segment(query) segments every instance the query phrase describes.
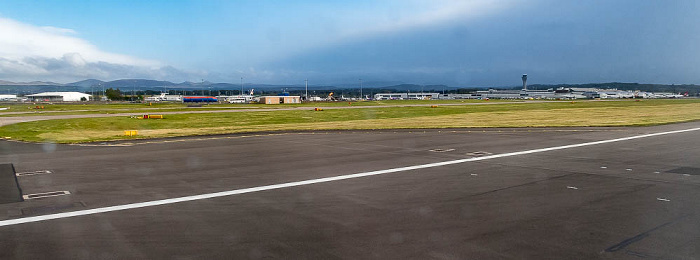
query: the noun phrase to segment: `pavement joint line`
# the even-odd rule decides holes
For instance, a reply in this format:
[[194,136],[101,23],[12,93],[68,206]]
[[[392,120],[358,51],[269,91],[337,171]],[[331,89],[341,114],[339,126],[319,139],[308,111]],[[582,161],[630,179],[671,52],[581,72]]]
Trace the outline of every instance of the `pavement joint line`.
[[[581,174],[601,177],[614,178],[620,178],[632,180],[651,182],[668,183],[679,183],[675,180],[667,180],[652,178],[645,178],[642,176],[636,175],[632,175],[636,177],[629,177],[629,174],[624,174],[620,173],[616,174],[601,174],[582,171],[578,171],[574,169],[562,170],[564,169],[551,168],[540,166],[518,166],[516,167],[531,169],[554,171],[566,172],[574,174]],[[489,164],[509,167],[513,167],[515,166],[505,163],[499,163],[493,162]],[[687,185],[699,186],[700,183],[681,183]],[[688,178],[683,178],[686,180]]]
[[696,131],[700,130],[700,127],[687,129],[646,134],[605,140],[551,147],[477,157],[417,165],[374,171],[329,177],[261,186],[203,194],[127,204],[75,211],[6,220],[0,221],[0,227],[36,222],[104,213],[163,205],[229,196],[249,193],[323,183],[357,178],[429,168],[478,161],[523,155],[582,147],[625,141],[658,136],[681,133]]

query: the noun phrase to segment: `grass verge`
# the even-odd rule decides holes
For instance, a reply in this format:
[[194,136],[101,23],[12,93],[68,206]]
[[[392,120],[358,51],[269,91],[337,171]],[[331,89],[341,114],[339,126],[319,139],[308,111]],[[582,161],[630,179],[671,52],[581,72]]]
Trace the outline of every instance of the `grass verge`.
[[[188,107],[189,104],[174,102],[167,102],[137,103],[108,103],[104,104],[92,103],[12,103],[0,104],[0,108],[9,108],[5,110],[0,110],[0,117],[7,116],[17,116],[17,113],[26,113],[21,116],[48,115],[86,114],[109,113],[154,113],[170,111],[205,110],[242,109],[262,108],[267,109],[299,107],[346,107],[369,106],[385,106],[447,104],[480,103],[519,102],[526,102],[522,100],[413,100],[386,100],[384,101],[364,101],[342,102],[306,102],[299,104],[277,104],[273,105],[257,104],[235,104],[226,103],[194,104],[201,107]],[[36,107],[43,107],[40,110]]]
[[290,130],[372,129],[495,127],[556,127],[579,126],[639,126],[700,120],[700,100],[647,100],[640,102],[618,101],[604,102],[546,103],[500,104],[481,106],[402,107],[365,108],[318,111],[306,110],[233,113],[187,114],[168,115],[163,120],[143,120],[121,117],[90,118],[41,121],[22,123],[0,127],[0,137],[9,137],[16,140],[69,143],[129,139],[134,137],[122,136],[124,130],[139,130],[139,138],[148,138],[267,131]]

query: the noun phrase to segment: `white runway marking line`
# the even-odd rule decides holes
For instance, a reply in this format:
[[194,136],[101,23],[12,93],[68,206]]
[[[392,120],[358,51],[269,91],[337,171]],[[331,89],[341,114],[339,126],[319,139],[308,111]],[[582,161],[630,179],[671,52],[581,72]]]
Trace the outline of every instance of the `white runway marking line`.
[[69,212],[14,219],[0,221],[0,227],[34,222],[88,215],[117,211],[156,206],[191,201],[222,197],[241,194],[293,187],[321,183],[379,175],[384,174],[436,167],[485,160],[523,155],[589,146],[603,144],[625,141],[643,138],[687,132],[696,131],[700,130],[700,128],[692,128],[681,130],[655,133],[598,141],[567,145],[500,154],[499,154],[433,163],[382,170],[338,176],[292,182],[241,189],[204,194],[159,200],[114,206]]
[[38,170],[40,171],[23,172],[19,172],[14,174],[18,177],[27,176],[43,174],[48,174],[52,173],[51,171],[47,170]]
[[456,150],[454,149],[442,149],[439,148],[435,149],[431,149],[428,151],[435,152],[450,152]]

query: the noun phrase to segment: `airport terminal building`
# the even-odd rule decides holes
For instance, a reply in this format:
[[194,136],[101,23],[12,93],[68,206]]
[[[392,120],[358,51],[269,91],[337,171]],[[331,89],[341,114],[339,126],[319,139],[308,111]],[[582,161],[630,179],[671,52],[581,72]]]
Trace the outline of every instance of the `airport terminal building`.
[[438,99],[440,94],[438,93],[378,93],[374,95],[374,99],[377,100],[413,100],[434,99]]
[[28,95],[26,97],[31,101],[38,101],[59,102],[68,102],[87,101],[91,100],[91,95],[83,93],[77,92],[44,92],[36,94]]

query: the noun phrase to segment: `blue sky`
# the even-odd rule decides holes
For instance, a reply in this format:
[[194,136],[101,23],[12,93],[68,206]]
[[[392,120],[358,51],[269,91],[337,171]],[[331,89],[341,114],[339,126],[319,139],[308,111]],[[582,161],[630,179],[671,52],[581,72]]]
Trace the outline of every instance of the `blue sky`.
[[613,81],[655,83],[700,84],[700,5],[694,1],[648,1],[626,0],[613,1],[503,0],[498,1],[476,0],[298,1],[17,1],[0,1],[0,79],[18,81],[46,80],[65,83],[90,78],[109,80],[128,78],[144,78],[175,81],[191,81],[238,82],[242,76],[246,82],[277,84],[301,84],[306,77],[314,84],[355,84],[360,77],[365,81],[385,81],[421,84],[445,84],[457,87],[484,86],[514,86],[519,84],[520,74],[527,73],[532,84],[607,82]]

